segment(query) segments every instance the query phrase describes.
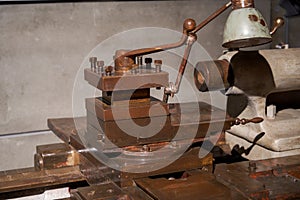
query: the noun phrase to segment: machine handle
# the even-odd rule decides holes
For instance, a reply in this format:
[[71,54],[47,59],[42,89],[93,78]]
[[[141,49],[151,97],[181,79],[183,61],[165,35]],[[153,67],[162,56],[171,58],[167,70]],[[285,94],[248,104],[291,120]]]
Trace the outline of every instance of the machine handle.
[[238,125],[242,124],[243,125],[250,123],[261,123],[264,119],[260,117],[254,117],[256,118],[248,119],[243,118],[241,119],[237,118],[235,119],[231,122],[231,126]]
[[284,19],[280,17],[279,17],[275,19],[273,27],[271,31],[270,30],[270,35],[273,35],[278,29],[279,28],[283,26],[284,24]]

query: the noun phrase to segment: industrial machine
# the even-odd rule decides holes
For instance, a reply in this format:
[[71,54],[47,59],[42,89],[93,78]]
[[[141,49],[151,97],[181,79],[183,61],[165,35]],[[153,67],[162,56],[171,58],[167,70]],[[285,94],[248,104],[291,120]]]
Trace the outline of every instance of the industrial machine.
[[[117,50],[114,59],[114,66],[107,65],[96,57],[90,57],[91,66],[86,68],[84,72],[85,80],[94,87],[102,91],[102,96],[86,99],[86,117],[76,118],[48,119],[48,127],[66,143],[38,146],[35,158],[35,168],[2,173],[0,177],[0,197],[9,198],[38,193],[59,188],[67,188],[70,195],[64,199],[120,199],[244,199],[300,199],[299,183],[300,165],[300,155],[255,161],[249,161],[242,156],[249,154],[256,144],[277,151],[296,149],[300,147],[296,140],[299,135],[298,111],[286,110],[285,102],[278,101],[280,95],[292,95],[294,108],[298,108],[299,90],[298,49],[238,52],[238,48],[263,44],[271,41],[271,36],[262,15],[255,9],[253,0],[232,0],[214,13],[197,26],[193,18],[184,21],[182,37],[179,42],[155,47],[133,50]],[[199,62],[195,68],[194,77],[195,84],[200,91],[223,90],[229,95],[227,110],[223,110],[203,102],[175,103],[168,103],[169,98],[178,92],[193,43],[197,40],[198,31],[230,6],[234,9],[228,20],[236,20],[238,16],[246,15],[245,26],[251,35],[237,34],[241,29],[233,27],[232,22],[227,22],[225,28],[226,32],[223,46],[230,50],[218,60]],[[163,70],[163,60],[152,60],[148,54],[179,47],[186,46],[175,83],[169,81],[168,73]],[[229,146],[230,140],[226,134],[234,134],[253,143],[248,146]],[[283,138],[280,129],[287,120],[292,124],[289,133],[290,140]],[[159,99],[150,95],[151,88],[164,89],[163,97]],[[271,34],[283,23],[280,18]],[[277,127],[278,132],[270,131],[270,127]],[[274,113],[274,106],[283,112]],[[290,70],[278,70],[283,65]],[[284,62],[286,57],[292,63]],[[270,141],[270,137],[276,140]]]

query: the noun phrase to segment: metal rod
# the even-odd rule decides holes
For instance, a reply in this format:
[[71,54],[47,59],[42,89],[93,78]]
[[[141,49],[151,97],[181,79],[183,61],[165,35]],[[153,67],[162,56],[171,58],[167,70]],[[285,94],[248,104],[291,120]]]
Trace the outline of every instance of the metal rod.
[[196,33],[211,21],[221,14],[222,13],[228,8],[232,5],[231,1],[229,2],[221,7],[221,8],[216,11],[208,17],[195,28],[192,32],[192,33]]
[[191,49],[193,44],[197,39],[196,35],[194,35],[194,37],[190,40],[192,41],[189,41],[185,50],[184,55],[181,62],[178,72],[177,78],[176,79],[175,86],[177,89],[177,91],[179,87],[182,79],[183,74],[184,74],[187,63],[188,58],[190,54]]
[[228,8],[232,5],[231,1],[230,1],[212,14],[208,17],[202,22],[192,30],[188,30],[185,28],[183,29],[183,33],[181,38],[178,42],[170,44],[167,44],[149,48],[145,48],[133,50],[128,52],[123,55],[125,57],[132,57],[137,56],[154,53],[162,51],[179,47],[185,44],[186,41],[189,33],[196,33],[211,21],[221,14],[222,13]]
[[176,93],[177,93],[183,76],[186,66],[188,58],[189,57],[192,46],[197,39],[197,35],[193,33],[190,33],[190,34],[187,41],[188,41],[185,50],[180,66],[178,72],[176,80],[175,85],[169,85],[169,87],[166,87],[164,93],[163,101],[167,103],[168,99],[168,96],[172,96]]

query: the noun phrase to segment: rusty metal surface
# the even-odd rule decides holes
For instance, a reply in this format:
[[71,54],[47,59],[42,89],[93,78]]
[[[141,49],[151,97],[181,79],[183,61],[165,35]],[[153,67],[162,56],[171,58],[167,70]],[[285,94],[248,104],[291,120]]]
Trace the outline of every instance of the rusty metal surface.
[[132,200],[129,195],[122,191],[118,186],[111,182],[109,183],[98,185],[94,185],[86,187],[79,188],[70,192],[73,194],[71,195],[78,199],[85,200]]
[[[87,125],[86,117],[80,117],[76,118],[66,118],[48,119],[47,121],[47,125],[51,131],[52,130],[55,133],[57,137],[64,141],[64,142],[68,144],[70,142],[70,138],[72,135],[75,136],[78,134],[77,130],[86,130],[86,123]],[[76,122],[76,127],[75,125]]]
[[[95,138],[102,142],[103,146],[103,149],[107,149],[114,146],[123,147],[135,145],[140,145],[161,142],[166,142],[172,140],[175,136],[177,132],[176,128],[172,128],[171,125],[170,119],[168,116],[166,123],[158,133],[153,136],[146,138],[140,137],[136,137],[129,135],[119,127],[117,123],[113,121],[104,122],[98,119],[94,116],[88,113],[88,121],[89,125],[87,127],[87,134],[91,136],[90,138]],[[134,119],[133,122],[141,126],[148,125],[152,118],[144,118],[142,119]],[[165,120],[166,117],[156,117],[157,121],[160,119]],[[121,123],[125,123],[130,122],[129,120],[122,120]],[[146,130],[142,134],[152,134]]]
[[[51,186],[57,186],[74,182],[87,181],[90,186],[73,190],[71,199],[133,199],[137,200],[144,199],[158,199],[162,200],[169,199],[242,199],[296,199],[300,198],[300,155],[259,161],[249,161],[230,164],[217,164],[213,174],[213,156],[210,152],[205,158],[198,158],[199,147],[193,146],[181,157],[173,163],[162,169],[153,172],[145,173],[127,173],[114,170],[103,164],[87,151],[79,154],[80,165],[75,167],[65,167],[57,169],[45,170],[38,171],[31,169],[25,169],[12,172],[0,173],[0,192],[24,190],[32,188],[41,188]],[[74,134],[67,133],[74,129],[74,123],[69,119],[58,119],[48,121],[55,129],[57,134],[67,134],[70,138],[66,141],[77,141],[79,150],[83,147]],[[51,147],[41,147],[37,149],[40,153],[54,150],[55,145]],[[63,145],[57,145],[57,151],[69,150]],[[62,125],[62,120],[69,125],[64,124],[64,128],[56,127]],[[134,152],[134,146],[130,147]],[[80,119],[86,122],[84,118]]]
[[[229,129],[234,119],[229,118],[224,111],[202,102],[193,103],[171,104],[169,106],[170,116],[154,117],[149,118],[149,117],[117,121],[114,120],[110,121],[103,121],[88,110],[87,117],[88,126],[87,127],[87,134],[96,139],[98,138],[103,144],[103,148],[110,148],[111,142],[120,147],[165,142],[171,141],[176,136],[177,140],[184,140],[196,138],[196,139],[203,138],[207,135],[208,129],[210,133],[218,134],[225,130]],[[120,128],[120,124],[126,126],[126,124],[130,124],[131,120],[139,126],[146,126],[153,120],[161,122],[165,121],[165,123],[159,125],[161,127],[159,132],[153,136],[145,138],[141,135],[140,137],[134,137],[127,134],[124,130]],[[145,130],[144,135],[152,135],[152,133]],[[186,131],[178,132],[179,128]],[[196,135],[191,138],[191,134],[195,134]],[[200,113],[199,115],[198,109]]]
[[[156,72],[155,69],[142,69],[133,74],[129,72],[127,73],[116,72],[109,76],[104,75],[95,72],[90,69],[84,69],[84,76],[86,81],[93,86],[103,91],[108,91],[127,90],[147,88],[165,87],[169,81],[168,77],[168,73],[163,71],[159,72]],[[122,83],[127,83],[125,84],[116,84],[122,79]]]
[[[193,148],[188,151],[179,158],[174,162],[163,168],[158,170],[146,173],[131,173],[121,172],[121,176],[120,184],[122,187],[126,187],[134,185],[133,181],[134,179],[153,176],[158,176],[164,174],[175,173],[187,170],[200,169],[202,169],[207,172],[212,172],[213,160],[213,156],[210,152],[204,157],[203,158],[199,158],[198,153],[199,155],[199,148]],[[165,162],[164,160],[160,160],[160,162]],[[152,167],[149,165],[148,163],[149,167]]]
[[0,198],[4,197],[8,197],[10,192],[14,193],[28,190],[45,188],[50,187],[59,186],[68,184],[81,182],[85,182],[85,178],[81,173],[78,166],[68,167],[46,170],[37,171],[33,168],[22,171],[13,170],[9,172],[5,173],[5,172],[1,174],[0,179]]
[[[188,151],[180,158],[172,164],[160,170],[149,173],[142,173],[137,174],[125,173],[121,173],[114,170],[114,173],[113,173],[90,154],[88,152],[80,154],[80,162],[82,163],[81,168],[86,177],[90,177],[93,178],[93,171],[95,172],[98,170],[102,171],[102,176],[99,172],[98,175],[101,177],[93,179],[92,182],[102,181],[106,179],[102,177],[108,177],[118,182],[118,174],[120,174],[119,181],[122,186],[127,186],[132,185],[132,179],[138,177],[146,177],[152,175],[157,175],[163,173],[173,172],[177,172],[186,169],[193,169],[200,168],[206,166],[208,170],[211,170],[213,159],[212,154],[207,154],[207,156],[203,158],[198,158],[199,148],[193,148]],[[71,145],[75,148],[79,150],[85,148],[76,137],[72,135],[70,139]],[[67,130],[72,130],[72,127],[64,130],[66,131],[55,132],[55,134],[66,134]],[[59,125],[56,120],[49,120],[50,123],[53,122],[52,125],[53,126]],[[134,148],[139,148],[136,146],[132,146],[130,150],[130,151],[134,151]],[[160,145],[169,145],[167,142]],[[155,145],[154,145],[149,148],[155,148]],[[103,175],[103,170],[107,171]],[[61,129],[55,129],[58,130],[63,130]],[[75,124],[70,124],[71,126]],[[162,148],[158,146],[157,148]],[[61,119],[62,121],[65,119]]]
[[300,155],[295,155],[297,156],[292,156],[272,159],[257,161],[247,161],[238,163],[230,164],[221,164],[216,166],[215,174],[218,180],[226,185],[231,188],[235,188],[242,194],[252,199],[300,199],[300,184],[299,180],[300,172]]
[[130,195],[132,200],[153,200],[150,196],[139,188],[140,187],[134,186],[129,186],[131,187],[126,187],[122,188],[124,192],[125,192]]
[[205,200],[209,200],[213,199],[217,200],[234,199],[232,198],[245,199],[234,191],[228,188],[222,184],[216,181],[214,175],[209,173],[198,171],[187,171],[182,174],[181,177],[173,177],[173,175],[167,175],[162,177],[154,178],[144,178],[135,180],[136,184],[149,194],[152,198],[156,199],[165,200],[180,200],[184,199],[195,200],[201,199]]

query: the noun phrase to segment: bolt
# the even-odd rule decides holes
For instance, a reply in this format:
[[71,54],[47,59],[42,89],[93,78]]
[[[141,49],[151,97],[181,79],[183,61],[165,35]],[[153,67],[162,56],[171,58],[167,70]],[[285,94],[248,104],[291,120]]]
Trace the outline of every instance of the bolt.
[[97,57],[90,57],[89,59],[91,66],[91,70],[94,71],[96,70],[96,67]]
[[147,69],[151,69],[152,58],[145,58],[146,68]]
[[252,161],[249,161],[249,167],[248,167],[250,172],[255,172],[257,168],[256,165],[256,163]]
[[136,57],[137,61],[137,64],[139,68],[142,67],[143,63],[143,57],[142,56],[138,56]]
[[158,72],[156,73],[161,72],[162,60],[156,60],[154,61],[156,72]]
[[176,148],[177,146],[177,142],[176,141],[172,141],[171,144],[171,148]]
[[97,73],[102,73],[103,72],[104,62],[105,61],[101,60],[96,62],[97,66]]
[[142,150],[145,152],[150,152],[151,149],[150,148],[148,145],[143,145]]
[[105,138],[105,135],[103,133],[99,133],[98,136],[98,138],[97,138],[99,142],[104,142]]
[[113,189],[108,189],[107,192],[109,193],[113,193]]

